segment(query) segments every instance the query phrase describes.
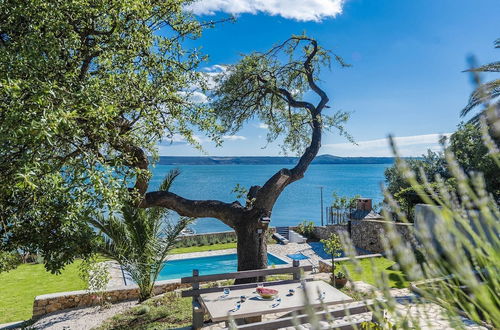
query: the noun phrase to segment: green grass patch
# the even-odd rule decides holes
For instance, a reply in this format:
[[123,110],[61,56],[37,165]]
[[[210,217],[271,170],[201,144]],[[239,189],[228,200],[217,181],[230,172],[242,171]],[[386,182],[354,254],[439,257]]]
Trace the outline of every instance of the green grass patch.
[[389,259],[383,258],[367,258],[365,259],[360,259],[361,273],[356,272],[354,264],[352,262],[348,261],[336,263],[336,272],[341,271],[343,266],[345,266],[350,274],[351,280],[356,281],[362,281],[368,283],[377,287],[377,279],[381,277],[383,272],[387,277],[390,288],[408,288],[409,283],[404,275],[401,271],[392,269],[395,263]]
[[198,252],[214,250],[218,250],[236,248],[236,242],[232,242],[234,243],[223,243],[210,245],[196,246],[177,248],[172,249],[169,254],[176,254],[185,253]]
[[5,323],[29,319],[31,318],[34,298],[39,295],[60,292],[86,289],[84,281],[80,279],[78,268],[80,261],[77,261],[72,264],[66,266],[60,275],[54,275],[46,271],[43,264],[23,264],[14,270],[0,274],[0,323]]
[[114,316],[110,319],[106,321],[97,329],[101,330],[122,329],[170,329],[190,326],[192,322],[191,307],[192,298],[182,298],[174,293],[168,293],[162,296],[150,299],[142,304]]

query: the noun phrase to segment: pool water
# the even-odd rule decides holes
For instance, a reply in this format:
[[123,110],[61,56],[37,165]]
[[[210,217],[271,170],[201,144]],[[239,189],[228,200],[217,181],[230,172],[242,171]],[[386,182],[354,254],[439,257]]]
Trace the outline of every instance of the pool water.
[[[177,279],[183,277],[192,276],[193,269],[198,269],[200,275],[206,275],[233,272],[237,272],[237,254],[227,254],[223,255],[185,259],[167,261],[164,267],[156,280],[164,280]],[[268,265],[282,265],[288,263],[273,255],[268,253]]]
[[298,254],[289,254],[286,256],[294,260],[305,260],[310,258],[301,253],[296,253]]

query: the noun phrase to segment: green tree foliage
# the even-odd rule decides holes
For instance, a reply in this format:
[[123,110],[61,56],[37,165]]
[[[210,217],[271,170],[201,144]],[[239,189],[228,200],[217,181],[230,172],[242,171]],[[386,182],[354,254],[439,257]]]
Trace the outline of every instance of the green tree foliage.
[[190,0],[66,0],[26,1],[6,0],[0,2],[0,124],[0,240],[3,250],[12,250],[21,247],[43,254],[48,269],[55,272],[79,255],[90,254],[93,234],[85,222],[98,212],[118,209],[132,178],[138,179],[135,188],[140,191],[145,189],[144,180],[149,177],[147,155],[155,156],[158,140],[179,134],[194,144],[192,129],[196,127],[215,139],[219,132],[213,113],[202,104],[190,102],[194,87],[204,88],[204,80],[195,70],[204,57],[196,50],[184,47],[184,40],[198,37],[206,23],[200,23],[183,9]]
[[482,132],[476,125],[470,124],[461,124],[458,129],[450,138],[448,150],[453,153],[460,166],[466,173],[479,172],[484,176],[487,191],[493,194],[495,200],[500,201],[500,176],[493,156],[489,151],[482,138]]
[[[393,196],[412,219],[412,213],[414,205],[421,202],[420,198],[413,188],[408,182],[404,175],[404,173],[400,172],[397,162],[395,164],[387,168],[384,173],[387,186],[386,189]],[[405,161],[407,165],[417,177],[418,182],[423,182],[424,177],[434,182],[438,176],[447,182],[450,178],[450,174],[448,170],[442,153],[432,151],[428,150],[427,154],[419,158],[409,159]],[[453,179],[448,183],[453,185]]]
[[[409,166],[416,174],[418,178],[422,178],[422,174],[426,174],[424,175],[432,180],[438,175],[444,179],[448,179],[450,176],[446,166],[446,163],[441,153],[428,150],[427,154],[419,158],[410,159],[406,160],[407,166]],[[387,191],[393,195],[411,186],[404,177],[404,174],[400,172],[396,164],[387,168],[384,173],[387,185]]]
[[306,220],[304,220],[296,227],[295,231],[303,236],[304,236],[307,238],[313,238],[314,236],[314,229],[315,225],[314,222]]
[[340,257],[342,254],[342,250],[343,246],[340,238],[338,234],[332,233],[328,239],[324,239],[320,241],[324,244],[324,251],[331,255],[332,259],[332,263],[331,276],[333,284],[335,285],[335,277],[336,279],[335,272],[335,259],[336,257]]
[[[130,276],[139,287],[140,293],[139,301],[143,301],[151,297],[153,291],[154,283],[163,267],[165,259],[170,249],[174,247],[176,240],[181,232],[193,219],[183,217],[174,224],[168,220],[169,210],[165,208],[151,208],[145,209],[137,208],[134,203],[128,203],[123,206],[120,215],[111,215],[107,216],[99,215],[91,223],[99,230],[102,241],[98,246],[98,251],[104,255],[117,261]],[[168,191],[173,182],[180,172],[175,170],[168,173],[160,187],[160,191]]]
[[0,273],[8,271],[14,269],[21,263],[21,259],[20,255],[16,253],[6,252],[0,251]]
[[[492,156],[482,139],[483,134],[478,126],[473,124],[460,124],[457,131],[450,136],[449,142],[445,150],[453,153],[456,160],[463,170],[467,173],[480,172],[484,177],[486,184],[486,190],[493,195],[495,200],[500,200],[500,179],[498,175],[498,169]],[[452,175],[443,153],[432,152],[429,149],[428,154],[419,159],[410,159],[405,161],[406,164],[416,176],[417,181],[420,182],[422,189],[430,189],[427,195],[439,194],[439,186],[438,182],[442,180],[449,190],[453,190],[457,187],[455,178]],[[414,205],[423,201],[413,185],[409,184],[403,173],[399,171],[399,166],[396,164],[385,170],[385,175],[387,186],[387,190],[398,202],[411,218]],[[429,180],[429,184],[424,186],[425,180]]]
[[106,303],[105,291],[109,283],[110,277],[108,266],[106,263],[99,259],[98,255],[94,255],[90,257],[82,261],[82,262],[79,266],[79,275],[82,280],[86,283],[86,288],[89,293],[93,293],[95,298],[101,306],[104,306],[107,302]]
[[[316,85],[323,67],[330,66],[332,53],[319,46],[317,41],[305,35],[295,35],[266,52],[255,52],[244,57],[239,62],[217,77],[219,85],[213,96],[213,108],[220,109],[224,116],[223,125],[234,132],[240,129],[250,118],[258,118],[269,127],[267,138],[268,142],[275,141],[279,136],[283,137],[282,148],[284,152],[290,152],[302,153],[311,143],[313,128],[311,121],[311,114],[316,107],[321,110],[327,101],[326,94]],[[321,123],[322,129],[327,130],[337,129],[339,134],[353,140],[343,127],[350,115],[343,111],[337,111],[330,115],[321,114]],[[317,106],[304,100],[304,93],[314,91],[321,99]],[[335,61],[344,67],[348,66],[340,56],[333,54]]]
[[350,209],[356,207],[356,200],[361,197],[360,195],[356,195],[353,197],[341,196],[339,195],[335,192],[332,193],[333,201],[331,206],[333,209],[344,210]]

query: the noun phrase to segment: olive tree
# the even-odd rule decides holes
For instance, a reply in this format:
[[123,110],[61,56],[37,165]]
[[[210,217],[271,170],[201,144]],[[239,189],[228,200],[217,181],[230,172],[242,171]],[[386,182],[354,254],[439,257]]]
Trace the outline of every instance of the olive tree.
[[[273,141],[282,135],[283,149],[297,152],[301,155],[295,167],[280,169],[263,184],[249,187],[245,204],[235,201],[230,203],[216,200],[189,200],[169,191],[152,191],[145,194],[140,207],[160,206],[171,209],[182,215],[192,217],[211,217],[216,218],[235,230],[237,236],[238,270],[260,269],[267,267],[267,224],[260,220],[270,217],[274,205],[280,195],[287,186],[304,177],[306,171],[320,149],[323,131],[335,128],[343,135],[349,137],[342,125],[348,118],[348,114],[344,112],[336,112],[329,116],[323,113],[328,109],[329,98],[318,82],[321,67],[330,63],[330,53],[322,48],[315,39],[302,35],[292,37],[263,53],[253,53],[243,57],[239,63],[228,67],[226,73],[218,77],[218,85],[212,95],[212,107],[218,110],[224,128],[231,132],[239,129],[250,119],[257,118],[269,126],[268,140]],[[341,65],[345,65],[339,56],[334,56]],[[314,99],[313,95],[317,97],[317,101],[308,101]],[[305,93],[312,93],[306,98]]]

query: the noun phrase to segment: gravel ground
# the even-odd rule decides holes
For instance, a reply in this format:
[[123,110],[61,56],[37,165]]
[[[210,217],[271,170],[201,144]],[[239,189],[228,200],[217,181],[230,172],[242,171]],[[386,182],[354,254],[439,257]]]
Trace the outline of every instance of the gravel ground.
[[101,324],[105,320],[137,304],[137,301],[128,301],[111,305],[110,307],[106,308],[95,307],[82,308],[66,310],[46,315],[40,319],[29,328],[31,329],[67,330],[84,330],[91,329]]

